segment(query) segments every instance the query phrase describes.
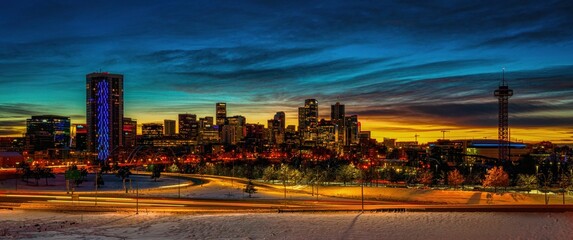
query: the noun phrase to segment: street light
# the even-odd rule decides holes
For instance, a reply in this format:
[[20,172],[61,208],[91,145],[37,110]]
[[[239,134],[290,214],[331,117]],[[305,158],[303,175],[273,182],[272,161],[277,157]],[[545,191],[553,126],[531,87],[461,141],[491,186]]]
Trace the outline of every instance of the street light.
[[361,211],[363,214],[364,210],[364,171],[360,171],[362,172],[361,189]]

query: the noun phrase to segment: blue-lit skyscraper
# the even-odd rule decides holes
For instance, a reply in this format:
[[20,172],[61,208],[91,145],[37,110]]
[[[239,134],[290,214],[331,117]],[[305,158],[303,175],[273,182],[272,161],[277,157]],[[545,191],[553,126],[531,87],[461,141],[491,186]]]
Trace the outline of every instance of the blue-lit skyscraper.
[[105,73],[91,73],[86,76],[86,116],[88,131],[88,150],[97,153],[97,160],[102,161],[108,160],[111,157],[115,150],[123,145],[122,137],[123,113],[123,75],[117,74]]

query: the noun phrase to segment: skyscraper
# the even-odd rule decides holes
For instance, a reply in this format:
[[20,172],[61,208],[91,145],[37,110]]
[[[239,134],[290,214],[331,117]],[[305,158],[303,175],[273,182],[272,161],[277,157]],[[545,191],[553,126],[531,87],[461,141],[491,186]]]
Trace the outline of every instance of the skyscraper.
[[88,130],[88,150],[97,153],[99,161],[106,161],[117,147],[123,147],[123,137],[122,133],[123,121],[123,105],[124,101],[123,96],[123,75],[104,72],[100,73],[93,73],[86,75],[86,114]]
[[285,112],[281,112],[283,111],[279,112],[275,112],[277,113],[274,115],[274,120],[280,122],[280,130],[281,128],[283,133],[286,126],[286,117]]
[[226,108],[226,103],[216,103],[216,121],[217,125],[221,126],[226,124],[227,111]]
[[193,130],[193,126],[197,127],[198,126],[197,122],[197,118],[195,114],[180,114],[178,115],[179,127],[179,136],[185,139],[191,139]]
[[315,99],[305,99],[305,106],[299,108],[299,131],[303,139],[308,140],[316,140],[316,128],[318,124],[318,101]]
[[176,121],[175,120],[171,120],[165,119],[164,122],[164,136],[175,136]]
[[331,120],[332,122],[336,127],[337,134],[337,138],[339,143],[343,143],[345,138],[345,124],[346,126],[345,119],[345,105],[341,104],[338,101],[335,105],[331,105]]
[[346,134],[345,139],[345,144],[346,146],[358,144],[359,140],[358,135],[360,131],[360,129],[357,115],[350,115],[352,116],[345,117],[345,130]]
[[284,112],[277,112],[274,116],[274,118],[269,120],[268,121],[268,128],[270,132],[270,142],[274,144],[281,144],[284,142],[285,134],[285,123],[286,119],[285,114]]

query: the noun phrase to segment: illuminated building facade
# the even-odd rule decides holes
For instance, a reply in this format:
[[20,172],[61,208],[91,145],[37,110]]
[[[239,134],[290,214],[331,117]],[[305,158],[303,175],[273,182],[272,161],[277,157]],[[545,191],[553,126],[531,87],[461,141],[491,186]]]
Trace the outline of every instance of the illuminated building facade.
[[88,132],[86,124],[74,124],[72,130],[74,131],[72,143],[75,150],[83,151],[87,150],[87,132]]
[[175,131],[176,126],[176,122],[175,120],[171,120],[165,119],[164,122],[164,136],[175,136],[176,130]]
[[345,115],[345,105],[341,104],[338,101],[335,105],[331,105],[331,122],[337,126],[337,131],[338,131],[337,135],[338,142],[339,142],[341,146],[344,142],[346,132],[345,129],[346,124],[345,121],[346,120]]
[[33,151],[40,151],[52,148],[68,148],[70,145],[70,118],[61,116],[49,115],[43,115],[39,116],[33,116],[29,119],[26,120],[26,135],[28,150]]
[[123,114],[124,109],[123,88],[123,75],[117,74],[105,73],[91,73],[86,76],[86,113],[88,132],[87,137],[88,147],[88,151],[95,152],[99,161],[107,161],[115,149],[123,146]]
[[197,120],[197,116],[194,114],[180,114],[178,115],[179,127],[179,136],[184,139],[191,139],[194,135],[196,138],[197,126],[198,128]]
[[220,126],[225,125],[226,123],[227,114],[226,103],[216,103],[216,124]]
[[318,101],[315,99],[306,99],[304,107],[299,107],[299,119],[298,117],[299,125],[299,133],[302,140],[309,141],[316,141],[317,135],[316,129],[318,124]]
[[346,146],[353,145],[355,145],[359,143],[359,137],[358,135],[360,131],[360,125],[358,121],[358,116],[356,115],[350,115],[352,116],[345,117],[345,142],[344,142]]
[[145,145],[153,145],[153,140],[157,139],[161,139],[163,136],[163,125],[161,124],[153,123],[149,123],[147,124],[143,124],[142,127],[142,144]]
[[130,118],[124,118],[123,121],[122,133],[123,137],[123,146],[128,148],[132,148],[136,146],[137,142],[137,120]]

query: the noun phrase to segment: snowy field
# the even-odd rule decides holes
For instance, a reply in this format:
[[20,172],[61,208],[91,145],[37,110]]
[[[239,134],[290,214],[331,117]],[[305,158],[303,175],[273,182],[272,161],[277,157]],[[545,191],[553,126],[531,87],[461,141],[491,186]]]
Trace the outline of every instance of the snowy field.
[[573,213],[396,213],[327,213],[315,214],[293,213],[245,213],[204,215],[141,213],[137,215],[124,213],[104,213],[94,214],[60,213],[14,210],[0,210],[0,238],[7,239],[570,239],[573,235]]

